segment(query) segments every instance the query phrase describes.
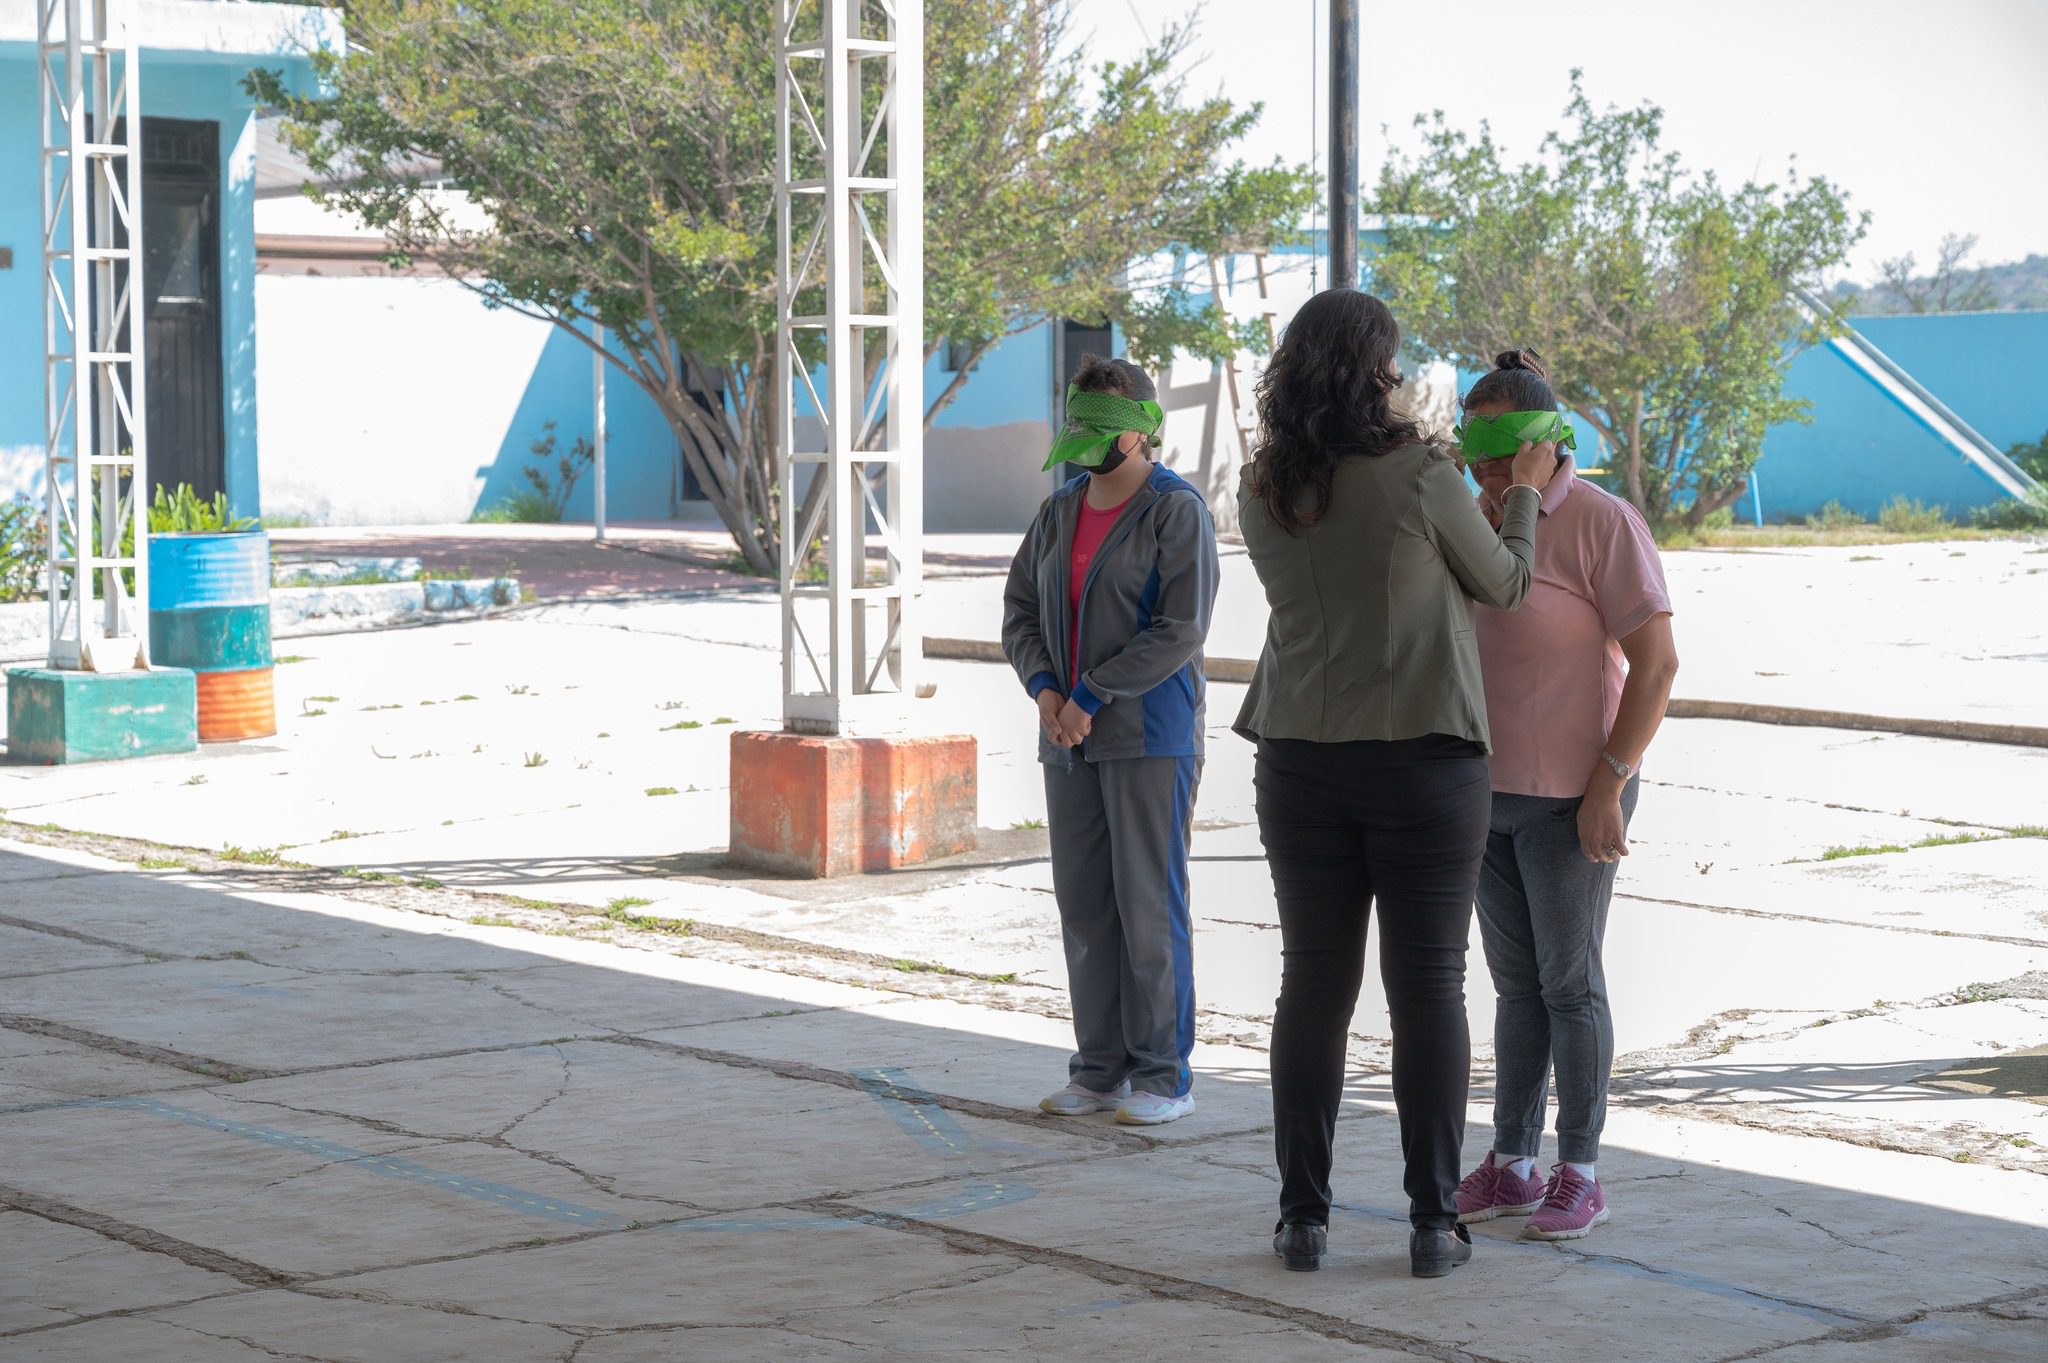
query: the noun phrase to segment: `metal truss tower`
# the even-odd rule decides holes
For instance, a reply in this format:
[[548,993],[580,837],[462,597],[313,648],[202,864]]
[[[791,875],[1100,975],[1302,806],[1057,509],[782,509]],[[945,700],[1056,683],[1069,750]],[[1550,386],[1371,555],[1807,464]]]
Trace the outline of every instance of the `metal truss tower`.
[[[903,728],[922,648],[915,610],[922,575],[923,258],[923,0],[776,0],[778,145],[776,200],[778,231],[777,460],[780,496],[784,717],[786,729],[817,734],[884,734]],[[814,544],[822,546],[825,582],[811,582]],[[870,564],[871,540],[882,554]]]
[[138,153],[140,110],[138,55],[125,25],[112,21],[113,0],[38,0],[46,452],[51,668],[104,672],[147,667],[147,544],[141,180]]

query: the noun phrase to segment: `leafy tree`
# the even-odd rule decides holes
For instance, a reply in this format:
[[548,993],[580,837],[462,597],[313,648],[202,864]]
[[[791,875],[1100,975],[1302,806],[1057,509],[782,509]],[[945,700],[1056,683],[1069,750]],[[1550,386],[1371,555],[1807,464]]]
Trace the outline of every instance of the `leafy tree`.
[[1783,396],[1783,376],[1793,350],[1830,334],[1837,315],[1805,290],[1844,258],[1865,227],[1831,182],[1791,174],[1784,185],[1748,183],[1729,191],[1712,174],[1690,175],[1660,143],[1662,113],[1656,106],[1595,111],[1574,72],[1565,129],[1546,138],[1536,161],[1510,167],[1485,126],[1475,139],[1447,127],[1441,114],[1419,119],[1421,151],[1384,167],[1375,205],[1391,217],[1386,249],[1369,261],[1373,282],[1419,347],[1466,368],[1487,368],[1501,350],[1532,344],[1547,356],[1558,396],[1605,441],[1625,494],[1651,521],[1697,524],[1741,494],[1770,425],[1808,418],[1805,403]]
[[[316,56],[326,94],[295,98],[275,73],[253,73],[251,92],[288,111],[287,140],[330,183],[313,196],[386,232],[396,258],[428,257],[494,305],[553,322],[596,347],[650,396],[673,428],[685,461],[756,573],[775,572],[782,492],[774,469],[775,233],[774,7],[763,0],[351,0],[349,53]],[[1123,323],[1144,354],[1182,347],[1217,356],[1241,340],[1218,311],[1145,267],[1174,246],[1218,251],[1283,235],[1311,193],[1305,172],[1227,162],[1226,150],[1258,114],[1217,99],[1192,102],[1174,70],[1189,36],[1181,27],[1126,62],[1103,62],[1092,102],[1083,59],[1061,53],[1073,0],[927,0],[926,355],[947,335],[964,340],[975,359],[997,340],[1053,315],[1104,317]],[[428,173],[462,186],[459,196],[421,189]],[[933,400],[926,423],[959,391],[957,381]]]

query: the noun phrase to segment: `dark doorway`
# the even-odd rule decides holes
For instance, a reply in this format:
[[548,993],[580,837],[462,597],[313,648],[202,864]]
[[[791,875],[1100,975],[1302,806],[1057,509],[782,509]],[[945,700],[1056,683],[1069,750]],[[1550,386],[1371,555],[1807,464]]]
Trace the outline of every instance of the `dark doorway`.
[[146,418],[149,482],[169,488],[188,482],[203,499],[224,490],[224,400],[221,335],[219,126],[216,122],[143,117],[141,143],[145,348],[147,371]]
[[1107,322],[1092,324],[1063,318],[1056,331],[1056,353],[1054,357],[1055,388],[1053,395],[1053,421],[1056,425],[1063,419],[1066,388],[1084,355],[1111,356],[1113,352],[1113,333]]

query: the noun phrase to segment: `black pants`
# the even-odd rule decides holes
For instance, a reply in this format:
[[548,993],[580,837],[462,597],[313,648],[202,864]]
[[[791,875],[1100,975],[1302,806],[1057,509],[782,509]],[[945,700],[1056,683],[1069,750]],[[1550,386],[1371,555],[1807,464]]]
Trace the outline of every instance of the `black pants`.
[[1344,1083],[1347,1033],[1362,980],[1369,910],[1377,902],[1381,935],[1381,965],[1393,1029],[1393,1080],[1413,1225],[1448,1229],[1453,1225],[1471,1062],[1463,986],[1476,880],[1488,830],[1490,798],[1487,762],[1477,745],[1462,739],[1432,735],[1403,741],[1330,743],[1261,739],[1256,760],[1256,809],[1275,888],[1283,940],[1283,975],[1270,1052],[1282,1221],[1327,1225],[1333,1136]]

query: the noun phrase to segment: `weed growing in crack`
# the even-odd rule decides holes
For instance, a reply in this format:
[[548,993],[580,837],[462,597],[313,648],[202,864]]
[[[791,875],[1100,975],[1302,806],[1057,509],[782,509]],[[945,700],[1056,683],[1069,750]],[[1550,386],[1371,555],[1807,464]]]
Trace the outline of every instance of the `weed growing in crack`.
[[318,717],[326,715],[329,712],[324,708],[302,709],[301,717]]
[[411,883],[421,888],[432,890],[439,890],[445,888],[444,883],[440,880],[429,877],[417,877]]
[[1010,823],[1011,831],[1034,830],[1041,830],[1047,827],[1045,820],[1040,818],[1028,818]]
[[314,703],[329,704],[338,703],[340,698],[335,695],[317,695],[307,697],[307,700]]
[[617,924],[637,930],[666,935],[687,936],[692,934],[695,926],[694,920],[674,919],[637,914],[618,906],[629,903],[646,904],[652,901],[623,899],[615,902],[602,911],[602,917]]
[[180,870],[187,869],[182,861],[173,858],[145,856],[138,861],[139,868],[146,870]]
[[558,907],[553,901],[543,900],[513,895],[503,896],[508,902],[517,906],[529,909],[548,911],[554,910]]
[[727,716],[721,716],[716,718],[711,722],[715,725],[730,725],[737,722],[732,718]]
[[530,684],[508,684],[505,689],[511,696],[524,696],[532,694]]
[[339,829],[331,832],[327,841],[337,841],[359,838],[367,835],[351,830]]
[[658,708],[665,711],[672,711],[684,708],[687,702],[676,700],[671,700],[660,703]]
[[393,873],[362,869],[351,865],[340,873],[345,877],[370,882],[405,884],[404,878]]
[[478,699],[475,695],[466,693],[457,696],[454,702],[472,702]]
[[635,896],[624,896],[612,900],[607,906],[607,912],[621,912],[651,905],[653,901],[647,898]]
[[668,786],[655,786],[646,788],[645,793],[648,797],[671,796],[679,793],[676,787]]
[[686,719],[664,726],[661,731],[694,730],[703,727],[702,721]]
[[183,784],[187,786],[197,786],[207,784],[207,779],[206,775],[202,773],[188,777]]
[[280,655],[273,658],[274,665],[286,665],[304,662],[310,660],[304,655]]
[[219,855],[222,860],[247,864],[270,865],[278,864],[281,859],[278,848],[257,848],[245,849],[233,844],[225,845]]
[[530,752],[525,755],[524,766],[529,769],[541,767],[547,765],[548,759],[542,754],[538,752]]
[[516,927],[520,926],[515,920],[499,915],[481,913],[470,917],[467,921],[474,926],[505,927]]
[[1896,853],[1901,853],[1907,850],[1906,846],[1895,844],[1876,845],[1852,847],[1846,846],[1834,846],[1825,850],[1821,857],[1821,861],[1832,861],[1854,857]]

